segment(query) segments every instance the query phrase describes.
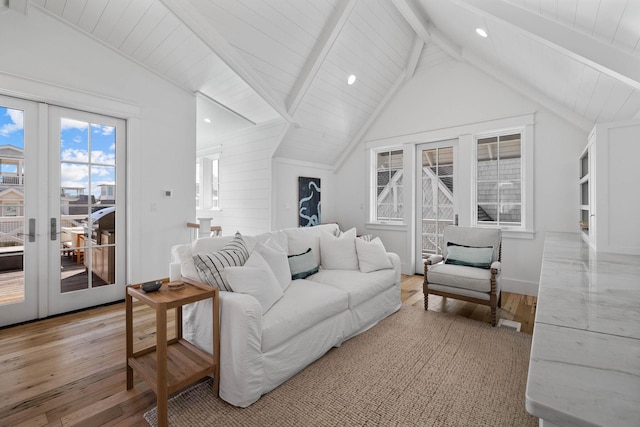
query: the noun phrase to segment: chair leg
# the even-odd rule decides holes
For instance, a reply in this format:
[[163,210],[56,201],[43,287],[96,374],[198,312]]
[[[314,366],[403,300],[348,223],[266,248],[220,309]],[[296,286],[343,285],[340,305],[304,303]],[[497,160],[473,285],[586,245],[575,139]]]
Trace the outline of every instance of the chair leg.
[[501,292],[498,298],[498,302],[497,304],[498,308],[502,308],[502,292]]
[[428,293],[425,293],[424,296],[424,309],[427,310],[428,310]]
[[497,324],[497,313],[496,315],[497,310],[495,306],[492,306],[491,309],[491,323],[494,328]]

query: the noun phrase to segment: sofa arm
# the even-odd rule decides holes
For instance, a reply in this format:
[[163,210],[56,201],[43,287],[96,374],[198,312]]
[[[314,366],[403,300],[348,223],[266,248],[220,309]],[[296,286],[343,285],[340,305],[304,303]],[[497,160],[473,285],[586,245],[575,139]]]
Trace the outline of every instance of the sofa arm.
[[429,265],[433,265],[438,263],[442,261],[443,260],[443,256],[440,254],[432,254],[434,255],[430,255],[425,261],[426,264]]
[[[261,397],[264,375],[263,370],[261,344],[262,334],[262,309],[260,303],[252,296],[245,294],[229,292],[219,292],[220,310],[220,397],[234,406],[246,407]],[[184,306],[183,321],[184,338],[192,342],[205,351],[212,352],[212,338],[211,299]]]
[[[499,261],[494,261],[491,265],[491,267],[490,267],[493,273],[498,274],[501,272],[501,262]],[[493,271],[494,270],[496,271]]]
[[402,266],[400,257],[396,253],[388,252],[387,253],[388,259],[391,261],[393,268],[395,272],[395,282],[397,287],[400,288],[401,282],[401,274]]

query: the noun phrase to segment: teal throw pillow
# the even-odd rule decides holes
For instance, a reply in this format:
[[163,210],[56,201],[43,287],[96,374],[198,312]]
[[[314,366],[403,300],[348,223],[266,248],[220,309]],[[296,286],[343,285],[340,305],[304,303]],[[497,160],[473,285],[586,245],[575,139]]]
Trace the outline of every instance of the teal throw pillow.
[[446,264],[450,264],[467,266],[486,269],[490,269],[492,262],[493,250],[493,246],[483,247],[475,247],[460,245],[451,242],[447,242],[447,257],[445,261]]
[[291,272],[292,280],[303,279],[318,272],[319,268],[311,248],[303,253],[288,256],[289,265]]

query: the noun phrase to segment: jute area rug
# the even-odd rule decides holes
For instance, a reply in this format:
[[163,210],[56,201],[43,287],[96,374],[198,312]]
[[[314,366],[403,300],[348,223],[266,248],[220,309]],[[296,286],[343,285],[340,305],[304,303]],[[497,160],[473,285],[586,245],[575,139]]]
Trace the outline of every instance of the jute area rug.
[[[333,349],[317,361],[245,409],[237,408],[213,396],[211,380],[196,385],[169,400],[169,422],[171,426],[446,426],[537,426],[538,420],[525,411],[525,389],[532,336],[455,315],[426,311],[422,308],[403,305],[401,309],[366,332],[347,341],[341,347]],[[156,407],[143,416],[151,425],[156,426]]]

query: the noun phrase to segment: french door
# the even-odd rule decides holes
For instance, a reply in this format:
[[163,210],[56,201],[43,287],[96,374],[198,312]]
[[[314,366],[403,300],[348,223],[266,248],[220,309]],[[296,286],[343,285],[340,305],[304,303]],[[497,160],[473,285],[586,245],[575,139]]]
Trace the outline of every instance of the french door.
[[[11,153],[0,151],[2,171],[0,226],[0,249],[0,325],[7,325],[119,300],[124,297],[125,269],[124,239],[124,203],[125,121],[118,119],[0,96],[0,130],[0,136],[7,134]],[[2,195],[12,194],[13,208]]]
[[443,235],[444,226],[457,224],[457,214],[458,204],[455,197],[456,177],[457,139],[417,145],[416,186],[417,194],[416,231],[416,273],[423,274],[424,259],[431,255],[442,253]]

